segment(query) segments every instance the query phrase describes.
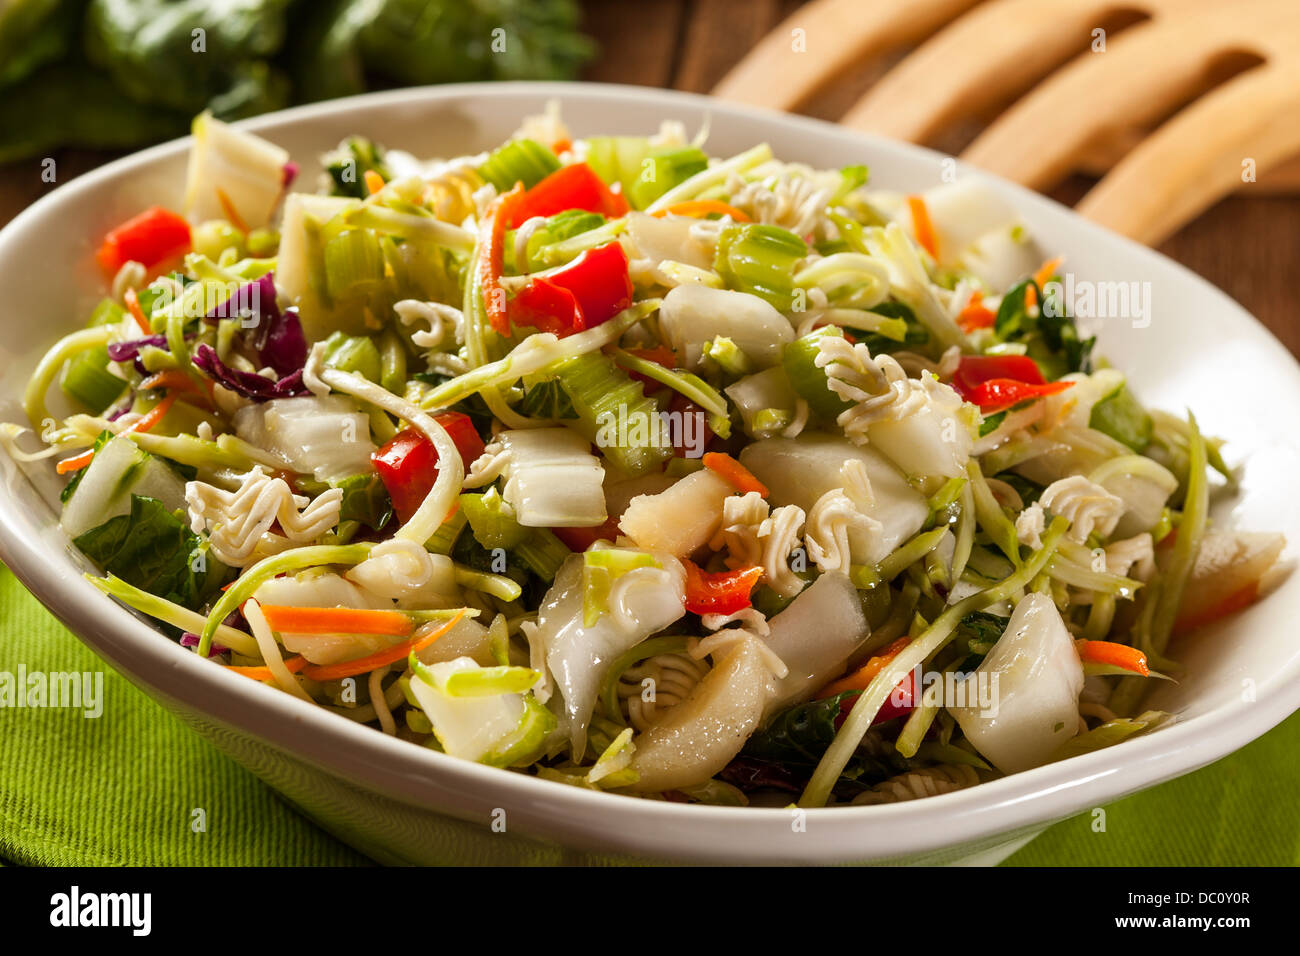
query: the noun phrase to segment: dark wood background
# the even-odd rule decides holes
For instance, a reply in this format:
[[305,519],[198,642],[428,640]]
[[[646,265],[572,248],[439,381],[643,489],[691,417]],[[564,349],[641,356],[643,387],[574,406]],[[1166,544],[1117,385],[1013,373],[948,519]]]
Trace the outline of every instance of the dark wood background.
[[[706,92],[768,31],[800,6],[799,0],[587,0],[585,29],[600,43],[600,56],[584,71],[584,79]],[[1296,319],[1292,287],[1300,261],[1300,197],[1246,194],[1229,197],[1163,244],[1161,251],[1209,279],[1257,316],[1294,352],[1300,355],[1300,322]],[[0,226],[54,186],[41,181],[39,160],[0,166]],[[804,112],[831,120],[842,114],[885,68],[898,59],[897,55],[882,63],[867,64],[816,98]],[[60,183],[117,155],[69,150],[56,154]],[[1052,192],[1057,199],[1072,203],[1088,189],[1089,181],[1077,176]],[[934,145],[955,151],[974,134],[966,127]]]

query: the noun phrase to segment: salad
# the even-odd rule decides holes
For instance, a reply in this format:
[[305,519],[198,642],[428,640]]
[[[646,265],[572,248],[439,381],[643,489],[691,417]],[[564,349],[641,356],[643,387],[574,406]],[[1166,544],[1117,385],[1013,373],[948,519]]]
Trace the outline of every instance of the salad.
[[1234,485],[1218,439],[1202,435],[1195,418],[1146,408],[1122,372],[1104,362],[1064,306],[1061,259],[1043,259],[1012,207],[965,178],[910,196],[873,188],[864,165],[824,171],[777,159],[765,143],[723,158],[670,122],[652,136],[572,136],[553,109],[486,154],[429,161],[353,136],[322,156],[319,189],[294,192],[299,170],[280,147],[204,114],[196,120],[183,209],[147,208],[98,240],[106,294],[81,329],[60,339],[37,365],[23,399],[28,423],[5,425],[0,436],[17,461],[65,476],[60,526],[101,573],[87,575],[103,592],[155,620],[184,647],[217,666],[421,747],[575,786],[680,802],[818,806],[885,802],[939,794],[1124,741],[1174,718],[1142,704],[1151,685],[1180,675],[1171,638],[1254,602],[1280,574],[1281,535],[1218,529],[1207,516],[1212,490]]

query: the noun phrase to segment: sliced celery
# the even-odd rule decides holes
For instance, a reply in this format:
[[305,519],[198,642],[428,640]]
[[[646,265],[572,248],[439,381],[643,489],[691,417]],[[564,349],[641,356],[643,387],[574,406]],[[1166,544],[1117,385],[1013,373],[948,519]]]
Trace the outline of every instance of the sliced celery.
[[531,533],[514,548],[514,555],[534,573],[547,582],[553,581],[562,563],[572,552],[554,533],[547,529],[533,529]]
[[384,262],[378,239],[371,231],[363,229],[349,229],[325,242],[323,248],[323,261],[326,283],[329,295],[334,299],[341,299],[382,280],[384,276]]
[[815,414],[832,421],[841,413],[852,406],[830,389],[826,372],[816,364],[820,341],[827,336],[843,336],[842,330],[834,326],[824,326],[786,345],[783,356],[783,364],[791,386],[798,395],[804,399]]
[[361,336],[350,336],[341,331],[336,331],[325,340],[324,364],[328,367],[361,375],[373,382],[379,382],[382,376],[382,359],[379,350],[372,338]]
[[645,396],[642,385],[617,367],[612,359],[600,352],[589,352],[566,360],[556,367],[556,377],[568,395],[578,418],[575,425],[588,440],[595,442],[606,457],[632,476],[644,475],[672,455],[672,447],[655,400]]
[[106,345],[83,352],[70,360],[65,370],[60,384],[64,392],[90,409],[97,412],[107,409],[123,392],[126,387],[126,382],[109,372],[107,367],[109,358]]
[[808,248],[802,239],[790,232],[773,225],[750,223],[723,228],[718,239],[714,268],[726,283],[728,288],[757,295],[783,311],[789,311],[794,305],[794,274],[798,262],[808,255]]
[[509,191],[517,182],[522,182],[525,188],[531,188],[551,173],[560,168],[560,162],[552,151],[530,139],[522,138],[509,141],[491,153],[485,162],[478,167],[478,173],[501,192]]
[[443,555],[450,555],[457,539],[467,523],[467,518],[462,510],[458,510],[448,520],[443,523],[425,545],[426,549],[432,553]]
[[464,493],[459,496],[461,512],[465,514],[476,540],[484,547],[490,549],[500,548],[514,549],[529,536],[529,530],[518,523],[513,508],[504,500],[496,489],[492,488],[482,494]]

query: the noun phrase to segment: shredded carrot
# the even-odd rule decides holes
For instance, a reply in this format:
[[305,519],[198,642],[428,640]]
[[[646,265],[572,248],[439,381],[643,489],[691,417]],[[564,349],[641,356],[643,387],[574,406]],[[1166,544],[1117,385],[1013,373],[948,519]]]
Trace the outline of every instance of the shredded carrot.
[[567,138],[560,138],[551,144],[551,151],[558,156],[562,155],[563,153],[571,151],[573,147],[571,141]]
[[938,260],[938,238],[923,197],[916,195],[909,195],[907,199],[908,208],[912,218],[915,237],[917,241],[934,259]]
[[652,216],[660,218],[671,215],[695,218],[701,218],[711,214],[716,214],[729,216],[737,222],[752,222],[751,217],[735,207],[719,200],[688,200],[668,206],[651,214]]
[[370,195],[374,195],[384,188],[385,182],[381,174],[372,169],[366,169],[363,175],[365,184]]
[[407,641],[363,658],[331,665],[304,667],[303,674],[312,680],[323,681],[334,680],[369,672],[381,667],[403,660],[412,652],[417,653],[447,633],[463,618],[466,611],[462,610],[452,618],[423,637]]
[[408,615],[398,610],[360,609],[337,607],[310,607],[262,605],[261,609],[271,629],[280,632],[311,634],[369,634],[406,637],[415,630],[415,621]]
[[905,636],[898,639],[887,647],[878,655],[872,657],[856,671],[827,685],[817,695],[818,699],[832,697],[849,690],[864,690],[888,663],[910,643],[911,638]]
[[[176,399],[175,394],[168,394],[152,409],[125,429],[120,434],[127,434],[133,432],[147,432],[157,425],[166,414]],[[58,462],[56,466],[56,472],[61,475],[80,470],[90,464],[95,452],[91,449],[76,456]]]
[[183,371],[179,369],[169,369],[154,374],[143,380],[139,386],[140,390],[166,389],[173,391],[182,391],[200,393],[197,385],[193,379]]
[[705,467],[713,471],[743,494],[756,490],[765,499],[769,494],[769,489],[733,457],[725,453],[711,452],[705,454],[702,460]]
[[[268,666],[261,665],[255,666],[247,666],[225,665],[228,671],[259,681],[270,681],[276,679]],[[293,658],[287,659],[283,662],[289,673],[296,673],[302,670],[307,664],[306,658],[300,655]]]
[[1064,261],[1064,257],[1056,257],[1046,261],[1034,274],[1033,278],[1035,282],[1040,289],[1046,285],[1057,272]]
[[510,335],[510,325],[505,292],[501,285],[504,240],[507,222],[511,220],[523,197],[524,191],[522,182],[518,182],[512,190],[499,196],[480,224],[478,261],[475,267],[481,287],[486,314],[492,329],[502,336]]
[[1116,666],[1146,677],[1150,673],[1145,654],[1136,648],[1115,642],[1091,640],[1078,640],[1076,646],[1081,660]]
[[224,212],[228,221],[243,233],[247,234],[250,231],[248,226],[239,214],[238,211],[226,193],[220,187],[216,187],[216,192],[218,201]]
[[76,471],[88,466],[93,459],[94,452],[92,448],[76,456],[59,461],[56,466],[56,472],[61,475]]
[[159,423],[176,400],[176,396],[169,393],[152,409],[125,429],[123,433],[136,432],[141,433],[149,431]]
[[148,319],[139,303],[136,291],[132,288],[128,288],[123,297],[128,310],[145,336],[153,333]]
[[1025,290],[1025,307],[1026,311],[1032,310],[1037,304],[1037,296],[1034,285],[1026,285]]
[[996,315],[982,303],[982,293],[977,290],[972,293],[967,304],[957,318],[957,322],[964,332],[970,332],[977,329],[994,327]]

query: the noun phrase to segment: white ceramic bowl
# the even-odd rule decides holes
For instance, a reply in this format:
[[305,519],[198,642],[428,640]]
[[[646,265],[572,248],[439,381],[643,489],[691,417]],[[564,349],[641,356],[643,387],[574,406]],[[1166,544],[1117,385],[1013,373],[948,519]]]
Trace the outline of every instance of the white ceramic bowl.
[[[43,602],[107,662],[336,835],[381,861],[422,863],[679,861],[684,862],[925,862],[998,860],[1053,822],[1208,764],[1264,733],[1300,706],[1300,646],[1293,634],[1300,603],[1300,578],[1292,578],[1267,600],[1175,649],[1190,671],[1182,684],[1162,688],[1156,703],[1178,713],[1180,722],[1125,744],[944,796],[896,805],[812,811],[800,827],[789,810],[690,806],[590,792],[458,760],[383,735],[205,663],[84,582],[86,565],[57,528],[56,511],[7,456],[0,456],[4,493],[0,508],[0,557]],[[1300,514],[1292,488],[1298,465],[1294,423],[1300,416],[1300,368],[1277,341],[1228,297],[1173,262],[1075,217],[1068,209],[1018,187],[980,176],[1019,208],[1042,247],[1064,256],[1081,279],[1150,282],[1154,321],[1145,329],[1114,321],[1101,328],[1100,351],[1128,372],[1146,402],[1173,410],[1193,407],[1206,431],[1229,437],[1228,457],[1245,465],[1241,494],[1219,508],[1219,519],[1300,539]],[[455,155],[496,145],[551,98],[558,98],[575,133],[645,134],[665,119],[682,119],[692,131],[707,120],[711,154],[728,155],[766,139],[779,157],[827,167],[866,162],[877,186],[916,191],[939,182],[943,156],[820,122],[731,106],[697,96],[644,89],[572,84],[494,84],[438,87],[365,96],[262,116],[245,124],[290,150],[311,189],[320,152],[354,131],[422,156]],[[55,190],[0,231],[0,420],[22,421],[18,397],[36,357],[60,334],[79,327],[103,290],[90,253],[105,229],[152,203],[180,207],[188,138],[121,159]]]

